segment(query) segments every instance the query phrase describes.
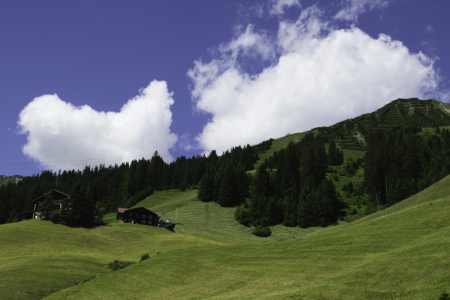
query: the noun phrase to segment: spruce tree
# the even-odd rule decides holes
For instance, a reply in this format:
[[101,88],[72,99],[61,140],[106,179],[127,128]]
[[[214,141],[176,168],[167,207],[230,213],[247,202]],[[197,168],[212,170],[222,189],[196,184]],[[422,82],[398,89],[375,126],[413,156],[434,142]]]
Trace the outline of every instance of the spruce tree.
[[221,184],[220,186],[218,202],[222,206],[227,207],[234,206],[238,204],[238,197],[239,197],[236,185],[236,180],[234,171],[230,163],[225,169]]
[[45,197],[43,203],[40,209],[41,217],[42,218],[45,220],[46,220],[50,219],[55,209],[53,202],[53,191],[52,191],[45,195]]
[[248,176],[244,166],[240,163],[235,169],[235,179],[237,191],[238,198],[237,199],[237,205],[239,205],[244,202],[245,199],[249,197],[249,188],[250,184]]
[[213,187],[214,187],[213,192],[213,200],[214,202],[218,202],[219,198],[220,189],[222,181],[222,176],[220,168],[216,173],[214,178],[214,182]]
[[198,195],[198,199],[203,202],[209,202],[213,200],[214,192],[214,180],[213,175],[215,170],[216,169],[212,168],[205,173],[202,178],[199,185]]
[[284,198],[284,205],[285,209],[284,218],[284,225],[290,227],[294,227],[298,225],[297,214],[298,216],[298,201],[296,196],[292,195],[289,195]]

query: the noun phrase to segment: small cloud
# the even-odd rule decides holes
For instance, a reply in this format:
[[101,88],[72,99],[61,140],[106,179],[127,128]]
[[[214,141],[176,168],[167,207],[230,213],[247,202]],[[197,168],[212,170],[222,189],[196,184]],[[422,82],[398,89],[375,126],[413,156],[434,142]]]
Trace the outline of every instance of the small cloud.
[[299,0],[270,0],[269,4],[270,8],[270,14],[273,15],[283,15],[285,10],[292,6],[301,7]]
[[180,147],[187,151],[196,149],[198,148],[192,145],[191,146],[190,139],[190,134],[186,132],[187,133],[185,133],[179,137],[178,143]]
[[357,22],[359,15],[367,11],[370,11],[376,9],[382,9],[388,6],[389,2],[386,0],[341,0],[341,4],[343,8],[334,16],[335,19],[349,21],[353,22]]
[[429,25],[426,26],[426,31],[429,33],[433,33],[434,31],[434,30],[433,26]]
[[253,17],[255,16],[259,18],[263,18],[265,14],[264,7],[262,3],[260,3],[249,7],[245,7],[247,6],[241,4],[239,5],[239,9],[237,11],[238,17],[244,22],[248,21]]

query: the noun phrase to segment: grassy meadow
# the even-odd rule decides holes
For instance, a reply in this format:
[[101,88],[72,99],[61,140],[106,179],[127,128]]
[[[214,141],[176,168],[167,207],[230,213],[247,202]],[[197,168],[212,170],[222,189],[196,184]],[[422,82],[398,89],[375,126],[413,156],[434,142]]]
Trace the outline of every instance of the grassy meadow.
[[[293,239],[278,241],[259,239],[266,242],[245,241],[212,235],[190,233],[182,229],[172,233],[162,231],[156,228],[141,229],[139,225],[115,224],[98,230],[127,228],[147,232],[150,237],[141,236],[134,239],[134,252],[125,251],[125,244],[119,253],[102,254],[103,259],[111,257],[135,260],[144,249],[154,250],[170,244],[169,248],[162,250],[162,255],[151,255],[150,259],[113,273],[107,272],[90,281],[49,295],[46,299],[146,299],[150,298],[197,299],[360,299],[437,299],[442,292],[450,290],[450,254],[448,250],[450,243],[448,232],[450,228],[450,198],[444,190],[450,189],[449,176],[415,200],[411,198],[397,211],[374,218],[367,217],[356,222],[330,227]],[[152,238],[156,239],[157,247],[152,246]],[[187,209],[194,201],[182,206]],[[143,238],[149,244],[143,248]],[[226,223],[223,232],[228,231]],[[151,202],[152,196],[145,200]]]
[[[174,219],[177,210],[177,224],[175,232],[153,227],[118,223],[112,213],[104,218],[110,222],[105,226],[89,229],[70,228],[38,220],[29,220],[0,226],[0,287],[2,299],[66,299],[161,299],[165,298],[182,299],[257,299],[436,299],[444,291],[450,291],[450,252],[450,237],[448,233],[450,226],[450,175],[428,189],[392,207],[351,223],[325,228],[302,229],[279,226],[272,227],[273,237],[259,238],[251,235],[251,229],[239,225],[233,218],[234,208],[221,208],[215,203],[202,203],[196,199],[196,190],[158,192],[136,205],[162,212],[164,218]],[[115,259],[137,262],[144,253],[149,253],[150,258],[120,271],[110,272],[106,265]],[[75,284],[92,276],[97,277],[83,284]]]

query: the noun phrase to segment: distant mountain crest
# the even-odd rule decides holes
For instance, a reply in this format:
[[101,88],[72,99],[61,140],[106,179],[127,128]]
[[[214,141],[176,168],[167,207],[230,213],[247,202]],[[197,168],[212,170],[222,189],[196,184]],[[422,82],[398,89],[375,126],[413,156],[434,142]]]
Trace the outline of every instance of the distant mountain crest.
[[380,130],[388,132],[394,129],[394,127],[415,126],[419,126],[423,128],[433,128],[443,126],[450,126],[450,104],[442,103],[432,99],[426,100],[420,100],[416,98],[409,99],[398,99],[393,101],[372,113],[364,114],[355,118],[346,120],[329,127],[323,127],[317,128],[319,132],[327,136],[333,136],[340,147],[351,150],[364,150],[365,139],[372,130]]

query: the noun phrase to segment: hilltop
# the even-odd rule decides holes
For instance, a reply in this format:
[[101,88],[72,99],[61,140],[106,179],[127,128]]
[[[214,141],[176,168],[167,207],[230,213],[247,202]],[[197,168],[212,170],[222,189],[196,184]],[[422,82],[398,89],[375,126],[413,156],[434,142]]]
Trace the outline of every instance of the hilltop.
[[426,100],[421,100],[417,98],[411,98],[409,99],[399,99],[391,101],[390,103],[371,113],[364,114],[354,118],[342,121],[334,125],[327,127],[320,127],[301,133],[290,134],[285,137],[274,140],[270,149],[259,157],[263,160],[271,156],[273,152],[285,148],[291,142],[299,140],[308,133],[321,134],[329,138],[334,138],[341,149],[347,150],[349,154],[353,151],[365,151],[366,141],[367,136],[374,130],[380,130],[386,132],[392,131],[395,127],[418,126],[422,128],[422,136],[429,136],[435,127],[450,128],[450,104],[443,103],[432,99]]

